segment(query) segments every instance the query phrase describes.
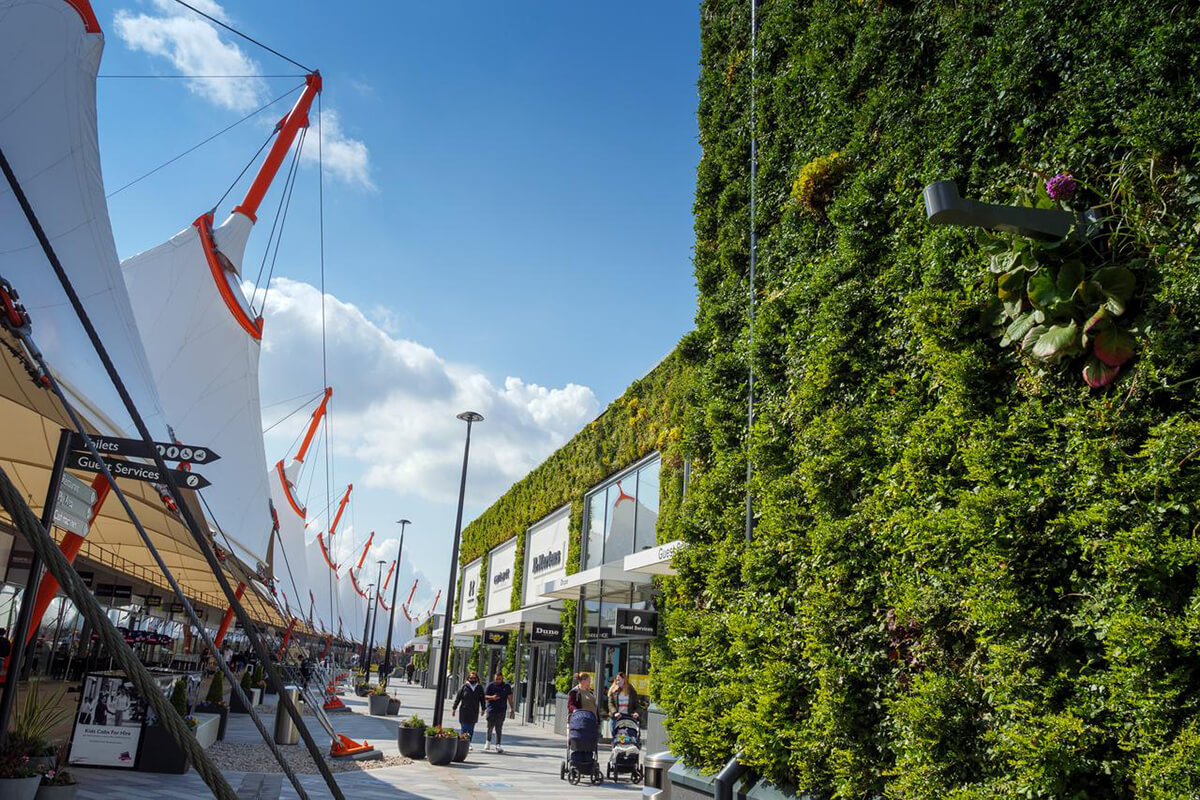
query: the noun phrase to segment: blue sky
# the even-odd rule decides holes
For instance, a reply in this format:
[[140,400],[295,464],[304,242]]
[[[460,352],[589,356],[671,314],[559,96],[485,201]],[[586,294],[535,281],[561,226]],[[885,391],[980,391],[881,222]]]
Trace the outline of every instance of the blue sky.
[[[696,161],[695,84],[698,68],[698,9],[696,3],[364,3],[268,2],[215,4],[207,0],[200,6],[323,74],[326,154],[325,220],[327,313],[340,332],[329,340],[335,403],[333,432],[337,482],[356,481],[352,523],[359,542],[374,528],[380,556],[395,555],[394,518],[413,518],[407,548],[427,605],[445,579],[461,445],[455,405],[474,401],[489,418],[478,430],[468,520],[657,362],[691,326],[694,313],[691,209]],[[101,78],[98,90],[101,151],[110,192],[301,82],[299,78],[205,82]],[[269,424],[299,403],[278,403],[322,386],[312,312],[319,307],[318,200],[315,162],[305,161],[299,172],[266,314],[262,392]],[[108,40],[100,75],[214,74],[242,68],[262,75],[299,71],[271,54],[208,27],[170,0],[122,0],[95,4]],[[216,202],[292,103],[291,98],[108,201],[122,258],[162,242]],[[253,280],[279,196],[273,192],[264,203],[243,274]],[[299,429],[300,414],[268,435],[268,458],[281,458]],[[310,505],[323,506],[324,472],[314,478]]]

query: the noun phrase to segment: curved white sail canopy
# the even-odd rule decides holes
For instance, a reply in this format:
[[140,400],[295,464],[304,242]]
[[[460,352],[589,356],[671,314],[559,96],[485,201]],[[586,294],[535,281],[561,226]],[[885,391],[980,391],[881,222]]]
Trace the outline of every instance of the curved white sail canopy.
[[[89,6],[81,0],[0,0],[0,146],[137,406],[154,436],[166,435],[163,417],[119,267],[102,180],[96,119],[95,80],[105,42]],[[15,287],[32,318],[34,338],[71,399],[103,433],[133,435],[134,427],[6,181],[0,181],[0,273]]]
[[265,564],[273,526],[260,407],[258,374],[262,321],[253,317],[239,286],[240,264],[253,221],[236,211],[219,228],[211,229],[211,215],[205,215],[162,245],[124,260],[122,267],[143,344],[173,435],[185,444],[209,447],[222,457],[203,466],[203,474],[213,485],[203,492],[210,523],[220,531],[241,559],[250,565]]

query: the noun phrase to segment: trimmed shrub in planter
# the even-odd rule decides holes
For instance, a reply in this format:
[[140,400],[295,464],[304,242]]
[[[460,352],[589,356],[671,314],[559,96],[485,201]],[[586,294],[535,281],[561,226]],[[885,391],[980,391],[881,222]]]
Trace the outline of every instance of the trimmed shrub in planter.
[[401,723],[398,729],[398,744],[401,755],[412,759],[424,759],[426,754],[425,741],[425,722],[414,714],[410,719]]
[[426,756],[430,764],[437,766],[446,766],[452,762],[457,752],[458,742],[458,736],[456,732],[450,729],[439,727],[430,727],[425,730],[425,738]]
[[195,713],[217,714],[220,718],[217,737],[218,741],[224,740],[228,720],[229,710],[224,701],[223,674],[219,671],[214,674],[204,701],[196,705],[194,709]]

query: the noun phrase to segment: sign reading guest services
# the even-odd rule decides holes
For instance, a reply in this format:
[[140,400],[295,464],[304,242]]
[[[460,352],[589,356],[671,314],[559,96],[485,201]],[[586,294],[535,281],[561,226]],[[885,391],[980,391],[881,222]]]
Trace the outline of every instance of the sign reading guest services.
[[486,614],[491,615],[511,610],[511,603],[516,550],[516,540],[515,538],[490,551],[488,562],[488,578]]
[[618,635],[639,636],[655,636],[657,632],[657,612],[635,609],[621,608],[617,610],[616,631]]
[[551,599],[542,597],[539,592],[548,582],[565,576],[570,507],[565,505],[528,529],[525,552],[525,565],[523,587],[523,605],[528,606]]

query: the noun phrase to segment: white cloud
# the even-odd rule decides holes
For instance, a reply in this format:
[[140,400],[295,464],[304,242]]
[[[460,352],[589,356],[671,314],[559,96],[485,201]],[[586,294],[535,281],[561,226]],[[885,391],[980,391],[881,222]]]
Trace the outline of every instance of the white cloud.
[[[322,146],[320,152],[314,137],[307,142],[302,153],[302,161],[311,164],[317,163],[319,154],[323,159],[326,172],[334,178],[351,185],[370,190],[377,189],[371,179],[369,150],[364,142],[347,136],[342,129],[339,116],[334,110],[326,108],[320,113],[320,131],[322,138]],[[310,129],[310,135],[318,132]]]
[[[181,74],[202,76],[225,75],[255,75],[261,72],[259,64],[248,56],[236,43],[223,40],[217,27],[189,10],[169,0],[154,0],[152,13],[136,13],[123,9],[115,14],[115,31],[129,48],[167,59]],[[266,96],[266,83],[258,78],[224,79],[198,77],[188,82],[189,89],[218,106],[236,111],[248,111],[263,103]],[[202,0],[194,5],[217,19],[225,19],[227,15],[221,6],[210,0]]]
[[[465,425],[454,416],[465,409],[480,411],[487,419],[473,429],[468,498],[475,505],[489,504],[599,413],[599,403],[590,388],[572,383],[553,389],[510,377],[498,386],[476,368],[445,361],[428,347],[385,331],[355,306],[327,294],[326,307],[330,380],[334,388],[334,430],[336,453],[356,459],[362,483],[439,503],[456,501]],[[274,278],[265,311],[266,325],[259,380],[265,397],[291,397],[313,388],[311,364],[321,348],[320,290],[308,284],[284,278]]]

